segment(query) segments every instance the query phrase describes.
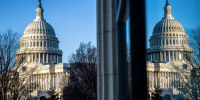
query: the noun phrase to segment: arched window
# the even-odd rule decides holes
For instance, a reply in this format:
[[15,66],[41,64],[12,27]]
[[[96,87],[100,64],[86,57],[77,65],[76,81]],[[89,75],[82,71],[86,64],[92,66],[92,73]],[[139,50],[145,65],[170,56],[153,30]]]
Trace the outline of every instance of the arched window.
[[49,47],[49,42],[47,42],[47,47]]
[[165,45],[165,42],[163,38],[163,45]]
[[33,42],[33,47],[35,47],[35,42]]
[[30,47],[32,47],[32,42],[30,42]]
[[170,55],[170,59],[173,60],[173,52],[171,50]]
[[172,45],[172,40],[170,38],[170,45]]
[[166,39],[166,45],[168,45],[168,39]]
[[170,52],[166,51],[166,61],[169,61],[169,53]]
[[40,47],[42,47],[42,42],[40,42]]
[[176,59],[176,52],[174,52],[174,59]]
[[44,47],[46,47],[46,42],[44,40]]
[[173,44],[175,44],[175,40],[173,40]]
[[39,42],[37,42],[37,47],[39,47]]

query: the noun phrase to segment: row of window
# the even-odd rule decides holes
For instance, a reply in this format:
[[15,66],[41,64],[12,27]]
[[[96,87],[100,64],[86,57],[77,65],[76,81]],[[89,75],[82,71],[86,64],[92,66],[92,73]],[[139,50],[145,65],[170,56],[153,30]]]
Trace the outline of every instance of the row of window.
[[41,36],[29,36],[31,37],[27,36],[29,37],[24,37],[24,39],[58,39],[54,37]]
[[174,31],[179,32],[184,32],[184,30],[182,28],[178,27],[161,27],[163,28],[159,28],[156,30],[154,31],[157,32],[161,31],[164,32],[169,32],[167,31],[172,32],[176,32]]
[[[178,53],[178,52],[167,51],[164,53],[165,52],[161,52],[155,53],[147,54],[147,60],[150,61],[161,61],[161,60],[162,59],[162,61],[168,61],[171,59],[171,60],[176,59],[180,59],[179,56],[180,55],[183,57],[185,58],[183,59],[190,60],[190,57],[192,57],[192,53],[190,52],[182,52]],[[161,58],[159,57],[163,57]]]
[[45,34],[46,32],[53,33],[54,33],[54,31],[50,29],[31,29],[26,31],[31,33],[32,32],[37,32],[35,33],[39,32],[41,35],[41,33]]
[[184,34],[171,33],[166,33],[156,36],[152,36],[152,38],[156,38],[161,36],[164,37],[169,37],[173,36],[174,38],[175,36],[179,37],[177,36],[182,37],[186,37],[186,35]]
[[182,40],[168,39],[163,39],[162,41],[157,39],[158,40],[154,40],[150,41],[150,46],[155,46],[168,45],[176,45],[174,44],[180,45],[178,44],[183,45],[188,45],[188,40]]
[[52,47],[59,48],[59,46],[58,42],[54,42],[48,41],[49,42],[43,41],[45,42],[31,42],[21,43],[20,46],[23,47]]

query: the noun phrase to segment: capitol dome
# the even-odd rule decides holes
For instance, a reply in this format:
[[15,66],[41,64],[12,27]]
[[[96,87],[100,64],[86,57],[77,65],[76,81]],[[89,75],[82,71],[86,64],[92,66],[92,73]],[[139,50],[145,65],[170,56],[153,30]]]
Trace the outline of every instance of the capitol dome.
[[26,28],[24,32],[24,34],[32,34],[41,33],[45,35],[55,35],[55,32],[53,28],[50,24],[45,21],[35,21],[31,23],[30,23]]
[[40,1],[37,9],[36,10],[36,17],[33,22],[29,24],[26,28],[24,32],[24,34],[20,41],[20,48],[21,49],[17,50],[17,56],[25,56],[26,58],[26,62],[43,63],[58,63],[62,62],[62,50],[59,49],[59,41],[52,26],[48,23],[46,21],[43,17],[43,11],[44,11],[41,5],[41,1]]
[[149,41],[150,43],[150,47],[147,51],[147,60],[152,62],[154,61],[163,62],[174,61],[178,61],[182,59],[185,54],[188,55],[192,55],[192,49],[193,48],[189,47],[189,39],[187,35],[185,33],[183,26],[177,21],[172,17],[171,10],[172,7],[169,4],[168,0],[167,0],[164,9],[164,16],[161,21],[158,22],[154,27],[152,36],[151,36]]
[[153,33],[153,34],[165,32],[184,32],[184,29],[182,25],[177,21],[173,19],[164,18],[159,22],[158,22],[154,28]]

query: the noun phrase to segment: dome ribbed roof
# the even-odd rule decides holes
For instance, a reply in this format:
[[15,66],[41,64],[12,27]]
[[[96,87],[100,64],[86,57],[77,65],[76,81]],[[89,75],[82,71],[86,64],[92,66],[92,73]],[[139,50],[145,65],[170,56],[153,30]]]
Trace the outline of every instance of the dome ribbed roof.
[[153,33],[153,34],[165,32],[184,32],[184,29],[182,25],[177,21],[173,19],[170,19],[164,18],[159,22],[158,22],[154,28]]
[[176,33],[184,33],[184,29],[182,25],[172,17],[171,10],[171,6],[169,4],[168,0],[166,2],[166,4],[164,8],[164,16],[161,21],[158,22],[155,26],[153,31],[153,35],[159,33],[167,33],[171,32]]
[[37,33],[42,34],[51,35],[55,35],[55,32],[53,28],[50,24],[43,20],[41,21],[35,21],[29,24],[26,28],[24,32],[24,35],[33,34],[39,34]]
[[20,41],[20,49],[18,51],[22,53],[25,51],[34,52],[41,52],[62,53],[62,52],[59,48],[59,41],[52,26],[45,20],[43,16],[43,12],[44,10],[42,9],[41,2],[39,2],[39,5],[37,9],[36,10],[36,17],[33,22],[30,23],[26,28],[24,32],[24,34]]

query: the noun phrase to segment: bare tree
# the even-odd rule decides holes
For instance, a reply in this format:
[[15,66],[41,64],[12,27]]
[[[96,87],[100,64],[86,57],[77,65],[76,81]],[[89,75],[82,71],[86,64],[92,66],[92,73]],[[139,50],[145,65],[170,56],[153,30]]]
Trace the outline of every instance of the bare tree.
[[160,87],[156,87],[155,90],[149,91],[153,94],[152,95],[150,100],[162,100],[162,94],[161,96],[162,92],[162,89],[161,91]]
[[193,49],[193,55],[187,55],[183,54],[182,57],[184,62],[186,62],[186,64],[184,64],[181,66],[179,66],[173,63],[172,64],[177,73],[177,78],[173,84],[175,84],[176,89],[180,92],[180,94],[184,95],[185,98],[193,100],[199,100],[200,98],[200,27],[193,29],[188,32],[189,34],[190,41],[189,42],[190,45]]
[[84,99],[83,97],[82,100],[96,100],[97,96],[97,60],[97,51],[96,47],[92,46],[91,43],[91,42],[87,43],[81,43],[79,47],[76,51],[76,53],[73,53],[69,59],[69,61],[71,65],[70,70],[70,74],[69,87],[74,89],[75,90],[83,95],[84,95]]
[[[16,100],[20,100],[24,97],[28,96],[31,92],[30,90],[30,86],[32,86],[30,80],[30,72],[21,73],[24,74],[20,76],[19,70],[20,70],[22,65],[24,61],[24,57],[21,57],[16,60],[16,50],[19,49],[19,38],[20,34],[10,31],[8,31],[4,33],[0,33],[0,96],[1,100],[11,100],[9,99]],[[33,71],[35,70],[30,70]]]

